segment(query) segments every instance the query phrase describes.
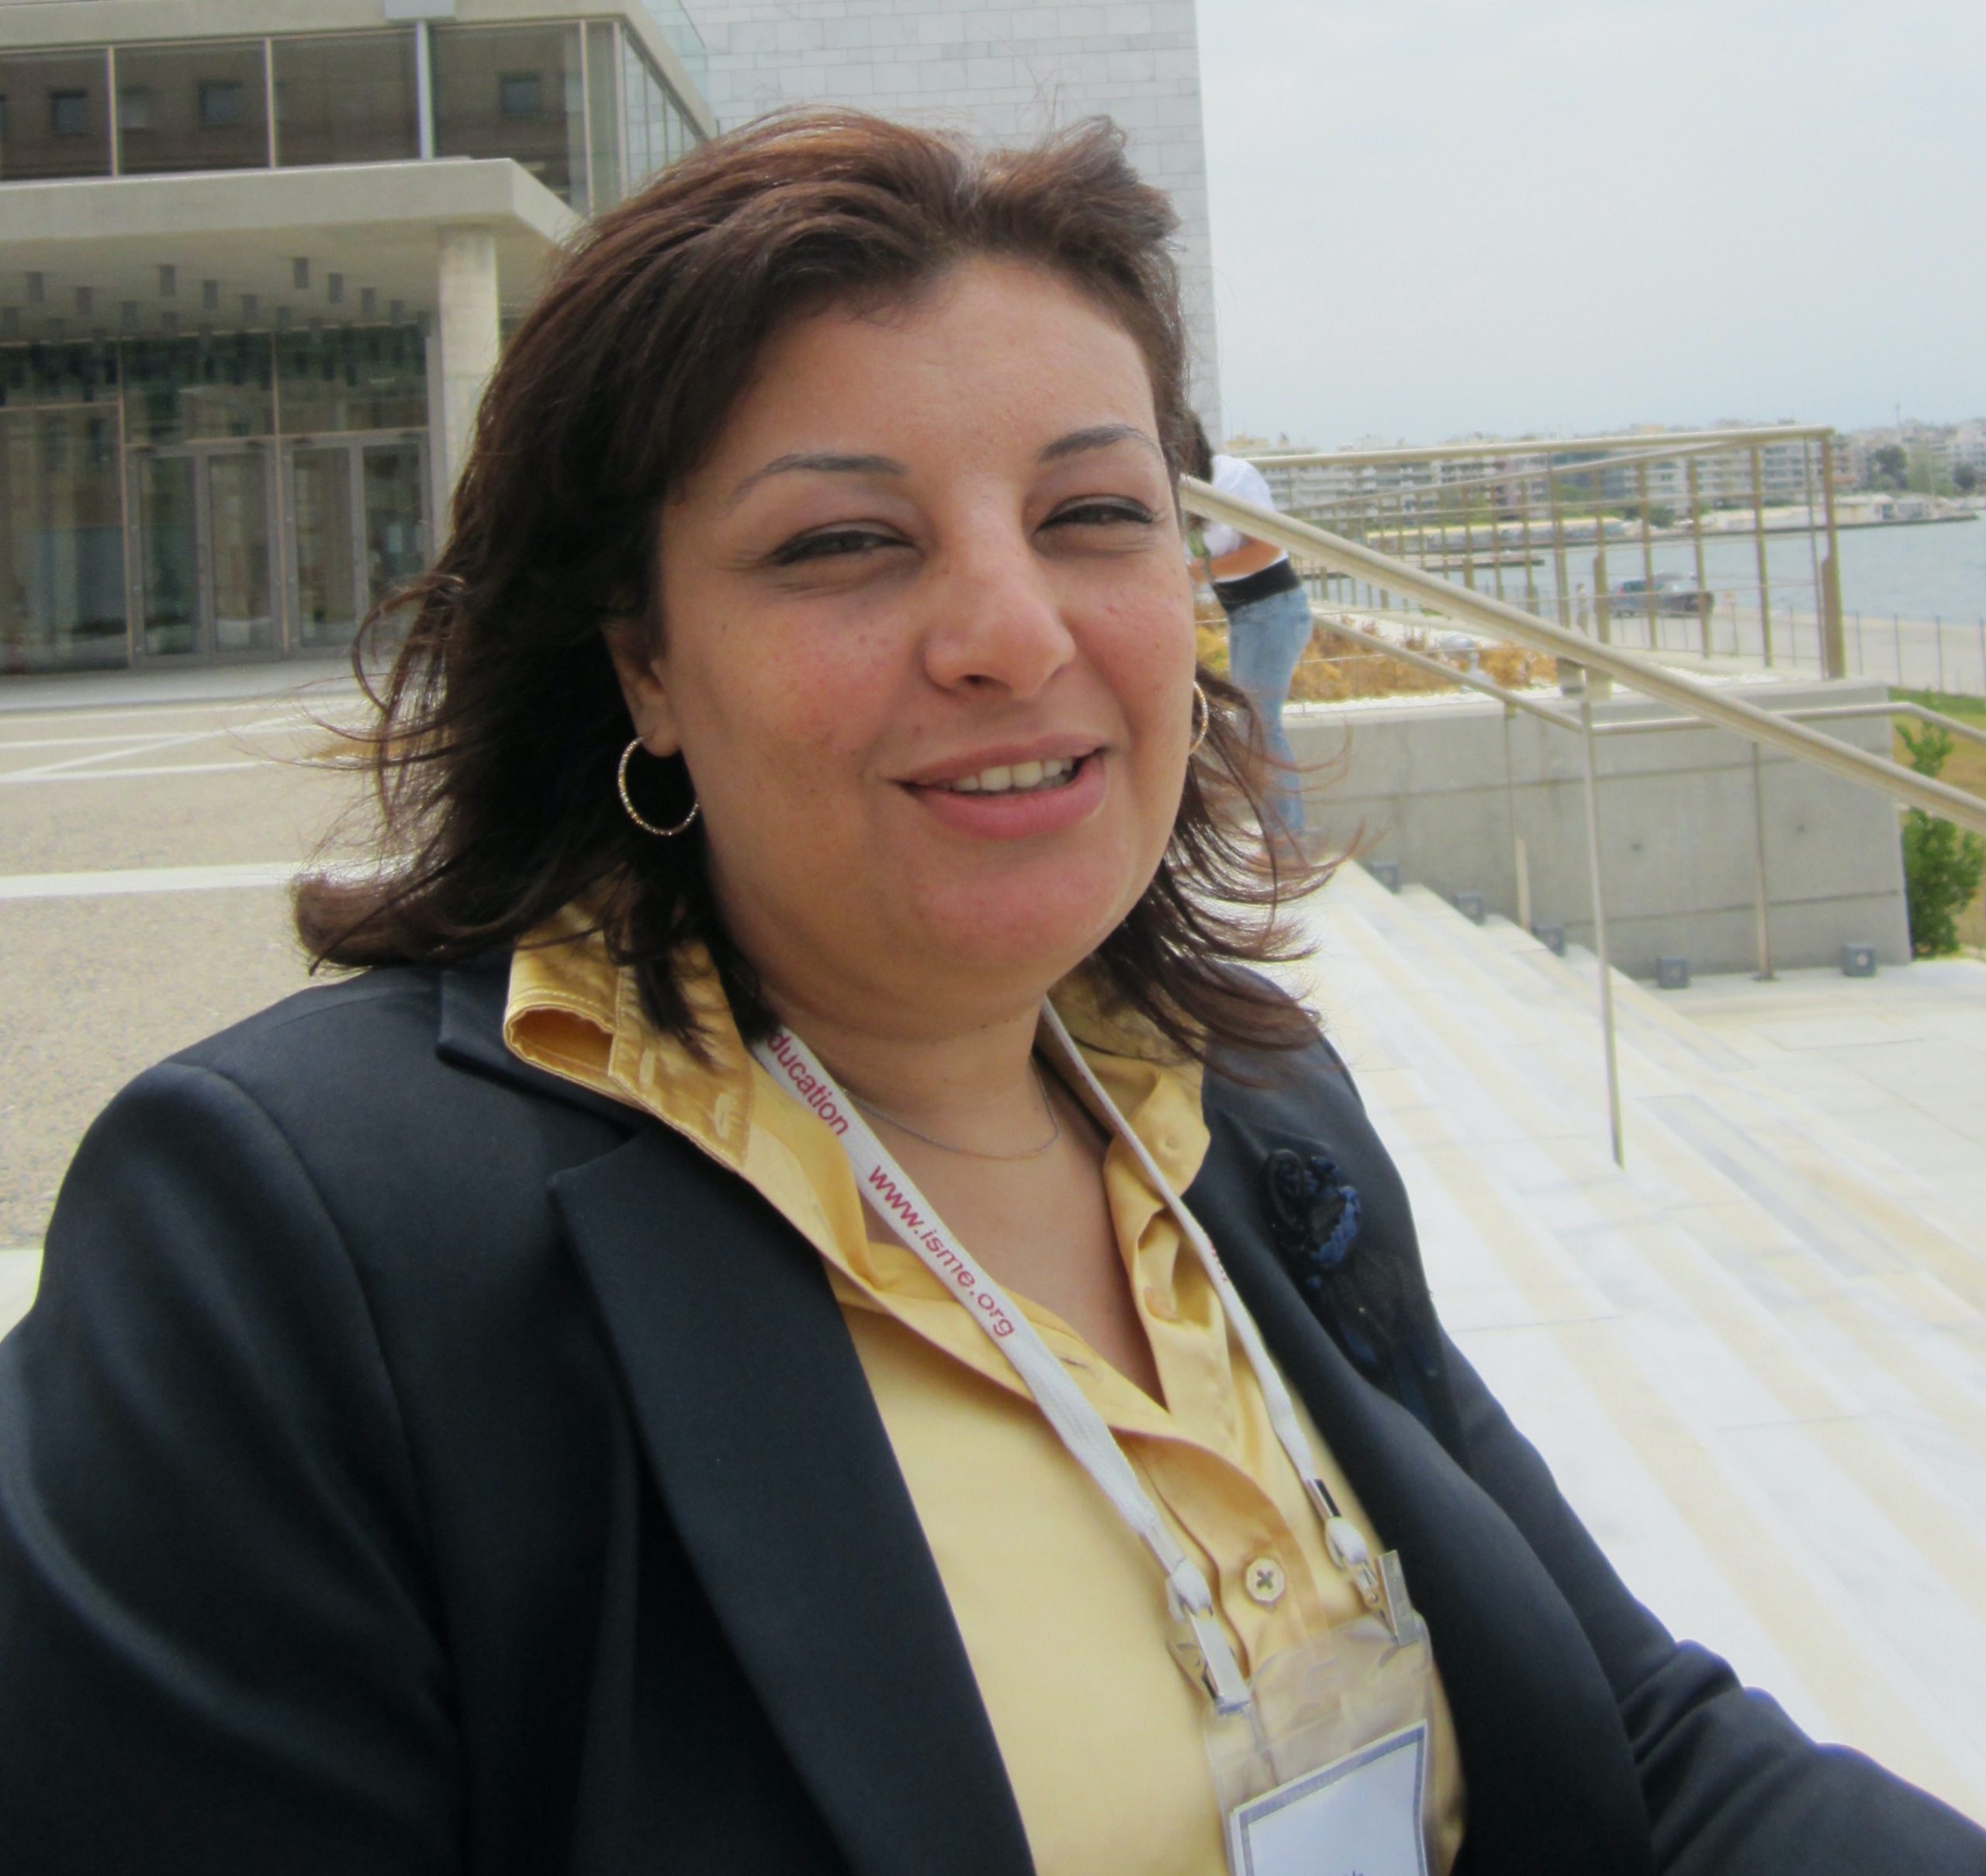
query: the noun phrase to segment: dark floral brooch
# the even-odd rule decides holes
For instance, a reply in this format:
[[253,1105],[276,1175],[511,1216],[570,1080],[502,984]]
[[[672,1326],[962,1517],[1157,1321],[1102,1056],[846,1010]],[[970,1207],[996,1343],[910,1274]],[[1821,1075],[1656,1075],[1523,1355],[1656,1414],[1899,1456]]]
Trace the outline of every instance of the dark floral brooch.
[[1335,1162],[1321,1154],[1301,1154],[1289,1148],[1278,1148],[1268,1155],[1264,1167],[1272,1240],[1301,1286],[1313,1296],[1321,1294],[1326,1275],[1342,1264],[1358,1233],[1361,1206],[1357,1189],[1343,1178]]

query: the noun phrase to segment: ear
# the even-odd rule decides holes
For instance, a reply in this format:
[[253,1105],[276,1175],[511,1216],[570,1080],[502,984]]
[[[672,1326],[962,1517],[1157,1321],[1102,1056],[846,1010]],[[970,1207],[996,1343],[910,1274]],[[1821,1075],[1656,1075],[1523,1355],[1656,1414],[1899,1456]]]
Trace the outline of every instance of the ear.
[[606,642],[635,734],[649,754],[662,758],[678,753],[682,743],[661,657],[652,651],[649,635],[638,621],[614,621],[605,628]]

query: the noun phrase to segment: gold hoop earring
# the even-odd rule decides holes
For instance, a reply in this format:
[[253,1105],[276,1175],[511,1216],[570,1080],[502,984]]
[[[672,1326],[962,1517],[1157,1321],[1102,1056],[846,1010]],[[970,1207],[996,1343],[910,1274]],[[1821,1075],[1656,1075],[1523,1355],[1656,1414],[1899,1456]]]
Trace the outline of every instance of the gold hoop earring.
[[628,770],[633,756],[642,746],[638,738],[631,740],[621,753],[616,775],[620,801],[629,819],[641,830],[658,838],[671,838],[685,832],[698,817],[701,804],[694,800],[688,813],[675,826],[664,826],[651,822],[639,812],[631,800],[628,783]]
[[1193,684],[1194,711],[1194,730],[1188,752],[1189,760],[1196,755],[1206,741],[1211,726],[1213,712],[1209,701],[1199,681],[1196,679]]

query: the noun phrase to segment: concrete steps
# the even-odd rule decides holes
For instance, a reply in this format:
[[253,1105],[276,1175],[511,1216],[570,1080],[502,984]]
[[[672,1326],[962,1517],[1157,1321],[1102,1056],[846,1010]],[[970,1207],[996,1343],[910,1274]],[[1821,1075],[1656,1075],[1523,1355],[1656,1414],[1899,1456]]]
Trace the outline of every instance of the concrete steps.
[[1306,912],[1318,955],[1292,974],[1344,1050],[1413,1193],[1436,1296],[1451,1331],[1546,1458],[1631,1584],[1675,1628],[1719,1648],[1818,1734],[1858,1744],[1976,1815],[1986,1815],[1986,1232],[1930,1179],[1871,1140],[1852,1116],[1815,1106],[1734,1028],[1701,1026],[1654,993],[1615,979],[1628,1165],[1615,1168],[1609,1153],[1593,960],[1559,958],[1503,921],[1476,927],[1429,892],[1388,894],[1357,867],[1347,867]]

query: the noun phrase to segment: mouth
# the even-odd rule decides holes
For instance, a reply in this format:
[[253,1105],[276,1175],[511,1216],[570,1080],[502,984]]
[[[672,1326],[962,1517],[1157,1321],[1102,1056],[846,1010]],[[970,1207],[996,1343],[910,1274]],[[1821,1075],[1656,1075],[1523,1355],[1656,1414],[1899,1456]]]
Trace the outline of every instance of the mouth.
[[965,759],[981,763],[977,769],[949,765],[905,784],[910,796],[953,834],[974,840],[1017,842],[1063,833],[1084,824],[1100,811],[1111,787],[1104,747],[1065,742],[1060,749],[1026,751],[988,750]]
[[1069,786],[1090,756],[1062,757],[993,766],[943,782],[923,784],[937,792],[988,796],[1048,793]]

